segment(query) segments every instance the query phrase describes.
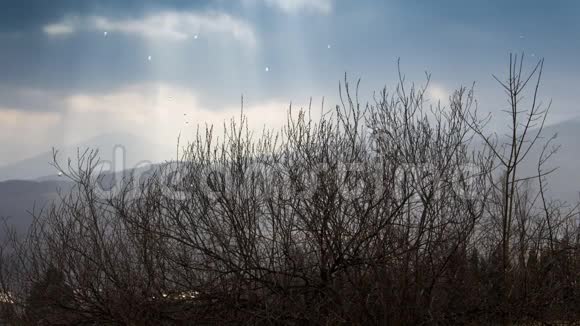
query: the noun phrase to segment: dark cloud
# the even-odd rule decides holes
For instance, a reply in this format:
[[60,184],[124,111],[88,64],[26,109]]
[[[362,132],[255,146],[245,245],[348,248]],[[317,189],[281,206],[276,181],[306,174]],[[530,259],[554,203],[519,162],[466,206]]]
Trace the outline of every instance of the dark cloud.
[[[240,93],[289,99],[299,96],[315,95],[322,88],[332,90],[346,71],[354,78],[361,76],[370,85],[381,87],[384,82],[391,81],[397,57],[401,57],[409,73],[417,73],[420,79],[424,70],[432,71],[436,77],[458,84],[469,84],[501,69],[508,51],[524,51],[546,57],[551,72],[566,80],[573,80],[579,69],[575,59],[580,53],[580,45],[576,41],[580,32],[580,2],[572,0],[538,1],[471,1],[467,4],[459,0],[431,1],[379,1],[365,0],[357,1],[337,0],[329,16],[285,15],[267,6],[256,5],[244,8],[240,0],[3,0],[0,7],[0,104],[38,110],[58,107],[58,101],[43,102],[22,97],[19,89],[41,89],[58,97],[78,93],[105,93],[128,84],[164,81],[199,90],[207,103],[217,107],[228,99],[237,103]],[[202,37],[194,43],[161,43],[153,45],[138,38],[111,33],[106,37],[93,31],[83,31],[65,38],[50,38],[41,31],[43,26],[61,21],[66,15],[117,17],[138,17],[163,9],[181,12],[186,10],[223,11],[250,22],[260,38],[261,49],[251,56],[244,56],[238,47]],[[263,73],[265,65],[272,68],[268,74]],[[145,60],[150,54],[155,58],[151,63]]]
[[140,15],[144,12],[170,8],[178,10],[212,8],[216,7],[222,2],[213,0],[163,0],[161,1],[153,0],[44,0],[3,0],[0,5],[0,31],[5,32],[13,32],[34,31],[38,30],[44,25],[59,19],[64,15],[69,14],[75,14],[79,15],[88,14],[95,14],[124,17],[125,16]]

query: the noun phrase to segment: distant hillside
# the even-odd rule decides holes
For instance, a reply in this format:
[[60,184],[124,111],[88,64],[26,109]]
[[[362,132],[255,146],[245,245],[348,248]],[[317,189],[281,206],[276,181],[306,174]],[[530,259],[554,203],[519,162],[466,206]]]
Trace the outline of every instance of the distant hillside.
[[8,218],[10,224],[14,225],[18,230],[23,231],[30,224],[31,218],[30,212],[34,209],[38,210],[58,199],[58,191],[68,192],[72,186],[71,182],[63,181],[47,181],[41,182],[17,180],[0,182],[0,217],[4,218]]
[[[544,129],[544,142],[556,133],[557,137],[552,143],[561,146],[557,153],[551,159],[547,167],[557,167],[558,170],[548,177],[550,192],[554,198],[564,200],[572,204],[576,204],[580,198],[580,120],[576,119],[549,126]],[[536,161],[538,155],[534,155],[534,161]],[[537,147],[536,153],[542,149]]]
[[[131,169],[138,166],[142,166],[144,162],[158,162],[171,159],[175,154],[168,150],[164,150],[165,147],[151,143],[136,136],[125,134],[106,134],[91,139],[85,142],[70,147],[58,148],[58,160],[65,168],[69,157],[76,163],[76,160],[78,151],[82,152],[87,149],[99,149],[99,156],[102,161],[115,162],[115,170]],[[8,165],[0,166],[0,181],[15,179],[22,180],[56,180],[57,170],[51,165],[53,158],[51,149],[47,149],[47,151],[31,158],[27,159]],[[114,153],[114,148],[119,145],[123,147],[124,156]]]
[[[33,206],[40,208],[57,198],[57,188],[67,190],[71,188],[71,183],[56,175],[56,171],[49,164],[51,157],[50,153],[45,153],[34,158],[10,166],[0,167],[0,179],[29,179],[27,180],[12,180],[0,182],[0,217],[10,217],[11,222],[21,228],[27,226],[30,221],[28,210],[32,210]],[[558,137],[554,143],[562,145],[559,151],[552,159],[548,167],[558,167],[557,171],[550,176],[549,181],[550,197],[563,200],[575,205],[580,198],[580,120],[572,120],[547,127],[544,131],[544,141],[557,132]],[[146,157],[152,146],[143,142],[133,141],[134,146],[127,146],[126,157],[128,169],[132,169],[139,160]],[[110,160],[112,149],[115,143],[120,143],[107,136],[85,143],[91,146],[98,146],[106,149],[101,157]],[[535,175],[535,167],[540,147],[538,146],[536,150],[532,152],[527,163],[520,172],[522,176]],[[112,174],[108,174],[102,181],[102,186],[107,189],[107,184],[112,184]],[[76,154],[76,150],[68,149],[66,154],[71,157]],[[151,167],[141,167],[136,173],[144,173]],[[171,153],[167,153],[168,160],[173,157]],[[64,163],[66,155],[62,155],[61,159]],[[131,140],[126,138],[119,140],[124,141]]]
[[[59,194],[65,194],[73,188],[74,183],[63,176],[53,175],[39,178],[36,180],[14,180],[0,181],[0,218],[7,218],[10,224],[16,227],[19,231],[23,231],[27,228],[31,221],[32,217],[30,213],[34,210],[37,212],[43,208],[47,207],[53,202],[59,200]],[[151,173],[160,167],[157,165],[151,165],[146,167],[121,171],[114,173],[107,172],[99,176],[99,186],[102,191],[113,190],[115,186],[120,184],[125,177],[133,176],[140,179],[145,178]]]
[[[579,166],[580,158],[580,119],[573,119],[561,123],[545,126],[542,135],[521,165],[518,173],[520,177],[533,177],[537,175],[537,163],[544,145],[552,136],[557,135],[557,137],[550,143],[554,146],[561,146],[558,150],[543,167],[544,173],[557,167],[557,170],[550,174],[547,179],[548,197],[550,198],[568,202],[569,204],[574,205],[580,200],[580,170]],[[535,136],[535,130],[531,130],[530,137]],[[531,186],[536,186],[533,182]]]

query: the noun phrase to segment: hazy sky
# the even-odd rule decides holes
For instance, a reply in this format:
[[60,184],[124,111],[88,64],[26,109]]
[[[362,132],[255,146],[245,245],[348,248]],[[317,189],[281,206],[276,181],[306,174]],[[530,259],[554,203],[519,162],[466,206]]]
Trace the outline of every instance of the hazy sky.
[[499,112],[503,107],[502,91],[491,77],[492,73],[504,76],[509,52],[525,52],[529,63],[542,57],[546,59],[542,99],[554,99],[552,121],[574,118],[578,115],[580,63],[580,1],[486,0],[355,0],[82,0],[2,0],[0,4],[0,164],[11,162],[64,143],[74,143],[103,133],[126,132],[172,146],[179,132],[190,135],[197,123],[218,123],[239,112],[240,96],[244,94],[246,111],[254,127],[280,125],[290,101],[302,105],[312,96],[317,109],[323,95],[334,105],[339,83],[346,72],[354,80],[362,77],[361,96],[369,100],[373,91],[394,84],[398,56],[408,79],[423,83],[425,70],[432,72],[431,97],[443,100],[456,86],[475,84],[483,111]]

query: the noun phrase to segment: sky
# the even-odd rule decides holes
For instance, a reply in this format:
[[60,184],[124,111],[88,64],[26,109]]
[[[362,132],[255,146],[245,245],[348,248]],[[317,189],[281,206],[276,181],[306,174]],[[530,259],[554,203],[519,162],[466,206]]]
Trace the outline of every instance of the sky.
[[484,0],[169,0],[1,0],[0,5],[0,165],[18,161],[57,146],[74,144],[102,134],[128,133],[165,146],[175,146],[178,135],[193,135],[198,124],[218,124],[240,113],[241,97],[252,128],[277,127],[283,124],[289,104],[305,107],[312,97],[313,107],[319,108],[324,96],[327,108],[337,104],[338,86],[346,74],[353,84],[359,77],[361,100],[372,100],[372,94],[385,86],[394,87],[397,77],[397,59],[408,80],[423,84],[426,71],[431,73],[430,97],[443,102],[455,88],[475,83],[481,110],[495,114],[501,129],[501,110],[506,106],[502,91],[491,75],[505,76],[510,53],[525,53],[528,65],[545,57],[545,69],[540,99],[553,101],[551,123],[578,118],[580,67],[580,2],[575,0]]

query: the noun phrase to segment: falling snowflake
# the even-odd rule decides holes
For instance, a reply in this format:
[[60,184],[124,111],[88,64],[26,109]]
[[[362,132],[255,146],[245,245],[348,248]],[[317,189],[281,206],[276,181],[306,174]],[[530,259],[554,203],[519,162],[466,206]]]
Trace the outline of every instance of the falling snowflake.
[[152,56],[148,56],[147,60],[148,58],[148,61],[151,61],[152,60]]
[[107,36],[108,34],[107,30],[106,32],[105,30],[103,33],[104,36]]
[[331,45],[329,43],[327,46],[328,49],[331,49]]
[[198,35],[196,33],[194,36],[194,39],[198,39]]
[[270,68],[269,67],[265,67],[265,71],[268,72],[269,72]]
[[58,176],[60,177],[64,174],[62,172],[58,172]]
[[524,35],[520,35],[519,37],[520,39],[524,39]]

